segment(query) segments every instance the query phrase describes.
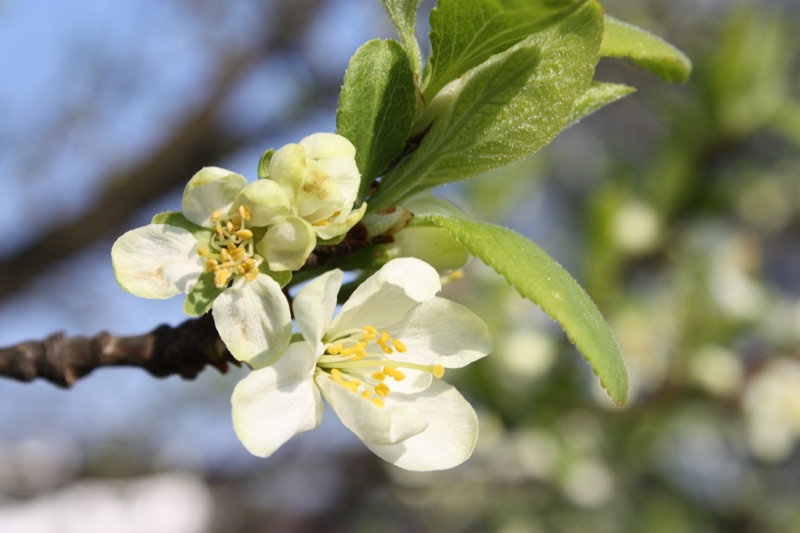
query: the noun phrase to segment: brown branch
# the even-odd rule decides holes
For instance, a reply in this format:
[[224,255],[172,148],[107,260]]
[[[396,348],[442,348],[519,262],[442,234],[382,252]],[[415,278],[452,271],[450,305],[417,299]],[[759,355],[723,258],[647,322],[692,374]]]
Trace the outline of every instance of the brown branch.
[[222,374],[227,371],[229,363],[239,364],[228,352],[218,335],[211,314],[195,319],[189,320],[176,327],[163,325],[148,334],[128,337],[119,337],[103,332],[91,338],[78,336],[69,338],[60,333],[52,335],[43,341],[22,343],[16,346],[0,349],[0,376],[26,382],[41,378],[61,387],[70,387],[80,378],[89,374],[96,368],[110,366],[127,366],[140,367],[156,377],[179,375],[186,379],[193,379],[208,365],[216,367]]
[[59,225],[28,244],[0,263],[0,300],[14,293],[52,264],[77,252],[129,218],[142,205],[182,185],[200,168],[211,164],[245,145],[264,131],[237,137],[227,130],[220,109],[241,80],[258,64],[270,55],[289,48],[313,18],[323,0],[284,0],[268,8],[268,19],[272,24],[266,38],[240,53],[222,59],[219,74],[206,99],[181,122],[158,150],[146,161],[134,168],[126,167],[110,173],[107,181],[112,184],[85,213],[76,219]]

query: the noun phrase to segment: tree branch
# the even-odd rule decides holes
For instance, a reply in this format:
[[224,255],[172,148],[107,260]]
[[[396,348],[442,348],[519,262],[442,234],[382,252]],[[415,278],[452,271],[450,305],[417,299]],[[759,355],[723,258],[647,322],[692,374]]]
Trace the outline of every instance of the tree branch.
[[43,341],[22,343],[16,346],[0,349],[0,375],[26,383],[40,377],[60,387],[68,387],[97,368],[108,366],[127,366],[140,367],[156,377],[179,375],[186,379],[193,379],[208,365],[216,367],[222,373],[227,372],[229,363],[239,364],[228,352],[218,335],[211,314],[189,320],[176,327],[162,325],[150,333],[138,336],[119,337],[103,332],[91,338],[78,336],[69,338],[60,333],[52,335]]

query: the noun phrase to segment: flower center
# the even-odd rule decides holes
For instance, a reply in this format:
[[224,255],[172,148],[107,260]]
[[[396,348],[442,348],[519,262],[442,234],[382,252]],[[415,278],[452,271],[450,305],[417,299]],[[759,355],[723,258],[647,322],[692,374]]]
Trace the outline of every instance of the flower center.
[[[445,373],[442,365],[422,365],[388,358],[396,351],[401,354],[406,352],[406,346],[397,338],[393,339],[387,331],[382,331],[379,336],[377,329],[368,325],[361,329],[347,330],[339,333],[325,344],[325,352],[317,362],[317,367],[320,371],[328,373],[332,379],[352,392],[380,407],[384,406],[383,399],[391,392],[386,380],[390,378],[396,382],[403,381],[407,376],[398,368],[403,368],[429,372],[439,379]],[[376,346],[380,351],[375,350]]]
[[212,214],[211,221],[215,224],[214,233],[208,246],[198,246],[198,255],[207,258],[205,265],[207,273],[214,272],[214,282],[217,288],[224,288],[232,276],[243,276],[249,281],[255,280],[259,272],[258,267],[263,260],[260,256],[254,253],[253,232],[245,226],[251,218],[251,211],[245,206],[240,206],[238,211],[224,215],[220,211],[216,211]]

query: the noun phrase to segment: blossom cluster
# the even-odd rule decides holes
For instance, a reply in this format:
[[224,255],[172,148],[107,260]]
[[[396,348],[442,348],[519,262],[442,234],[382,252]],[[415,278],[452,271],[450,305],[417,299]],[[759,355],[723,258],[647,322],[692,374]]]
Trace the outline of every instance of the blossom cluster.
[[[353,145],[341,135],[318,133],[275,151],[260,179],[250,183],[241,175],[216,167],[206,167],[193,176],[184,190],[181,212],[158,215],[151,224],[125,233],[112,247],[112,261],[117,282],[128,292],[144,298],[166,298],[186,293],[185,311],[192,316],[212,311],[216,328],[231,354],[254,370],[235,388],[232,400],[234,429],[246,448],[256,455],[268,457],[292,436],[317,427],[321,421],[323,396],[340,418],[376,455],[409,470],[436,470],[458,465],[469,457],[477,439],[477,420],[474,410],[454,388],[440,380],[446,368],[459,368],[490,353],[493,340],[481,319],[462,306],[435,296],[441,288],[440,274],[461,266],[469,259],[463,250],[437,262],[433,250],[439,252],[449,244],[441,234],[407,234],[386,251],[395,257],[359,285],[334,317],[344,273],[338,269],[325,270],[297,293],[291,308],[284,290],[293,272],[301,269],[317,246],[339,242],[365,215],[367,204],[356,205],[360,181]],[[434,199],[415,199],[418,205],[439,206]],[[436,240],[432,247],[419,246],[417,240]],[[432,256],[436,268],[416,257]],[[293,335],[293,314],[299,334]]]

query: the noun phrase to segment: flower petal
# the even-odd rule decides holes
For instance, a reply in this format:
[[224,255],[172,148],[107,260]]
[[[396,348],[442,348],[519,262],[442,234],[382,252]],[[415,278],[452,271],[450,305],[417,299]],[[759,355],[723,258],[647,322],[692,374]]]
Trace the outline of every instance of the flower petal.
[[289,216],[282,222],[269,228],[263,239],[259,241],[256,247],[259,254],[265,258],[271,270],[275,271],[288,270],[294,271],[300,269],[316,245],[316,237],[312,226],[304,220],[296,216]]
[[337,302],[337,295],[342,283],[343,275],[341,270],[335,269],[321,275],[309,283],[298,292],[293,302],[294,313],[298,326],[306,341],[314,344],[322,339],[326,328],[332,319]]
[[335,157],[347,157],[354,158],[356,153],[354,145],[346,138],[340,135],[331,133],[322,132],[310,135],[302,139],[299,144],[306,148],[308,157],[312,159],[323,159]]
[[187,219],[196,224],[210,228],[215,226],[210,220],[213,212],[218,210],[224,213],[228,212],[235,199],[236,195],[247,185],[247,181],[243,176],[218,167],[205,167],[195,174],[187,184],[184,193],[182,201],[182,212]]
[[342,200],[342,204],[341,209],[345,212],[352,210],[355,201],[360,187],[361,177],[353,156],[347,157],[333,157],[319,160],[319,165],[323,170],[336,184],[341,192]]
[[454,387],[437,379],[423,392],[411,395],[403,395],[391,393],[398,401],[425,416],[430,424],[425,431],[395,445],[383,445],[365,442],[369,449],[385,460],[405,469],[415,471],[426,471],[447,469],[459,465],[471,456],[478,436],[478,421],[475,411]]
[[310,160],[307,163],[308,167],[302,186],[297,193],[297,214],[312,224],[319,222],[326,221],[336,213],[343,210],[344,199],[338,184],[328,175],[322,165],[318,162]]
[[260,274],[254,280],[249,282],[243,277],[239,278],[215,300],[212,309],[216,327],[224,343],[235,358],[248,364],[253,368],[260,368],[273,363],[281,354],[289,343],[291,336],[291,316],[287,300],[278,284],[269,276]]
[[369,324],[379,329],[387,327],[401,320],[409,310],[420,302],[430,300],[442,287],[437,271],[422,261],[414,258],[403,258],[390,261],[358,287],[344,305],[327,330],[331,333],[352,328],[361,328]]
[[367,204],[363,203],[360,208],[345,215],[341,221],[335,222],[342,217],[337,217],[334,221],[326,225],[320,226],[315,226],[314,229],[318,237],[322,239],[331,239],[340,235],[346,234],[349,230],[359,222],[366,212]]
[[392,337],[399,338],[408,350],[402,354],[398,354],[396,358],[420,364],[440,364],[447,368],[460,368],[491,353],[494,347],[493,338],[483,320],[465,307],[445,299],[436,297],[413,308],[403,320],[388,328]]
[[315,380],[325,398],[337,414],[345,426],[352,431],[364,442],[385,445],[396,444],[422,432],[429,426],[425,416],[402,405],[388,405],[381,407],[338,384],[327,373],[318,373]]
[[252,454],[262,457],[268,457],[293,436],[316,428],[322,420],[323,406],[319,392],[313,380],[314,354],[306,342],[291,344],[280,359],[274,365],[254,371],[235,386],[231,402],[234,429],[239,439]]
[[197,242],[190,232],[182,228],[165,224],[152,224],[126,232],[114,244],[111,251],[112,263],[117,281],[123,289],[135,295],[146,298],[165,299],[181,293],[189,293],[204,270],[204,259],[197,254]]
[[287,144],[275,152],[270,162],[269,169],[269,179],[276,182],[284,189],[292,203],[295,204],[297,195],[303,184],[306,171],[306,148],[298,144]]
[[264,179],[251,183],[239,192],[234,203],[234,209],[238,209],[239,205],[244,205],[251,211],[251,218],[247,226],[261,227],[280,223],[291,213],[291,207],[289,199],[284,189],[278,184],[272,180]]

